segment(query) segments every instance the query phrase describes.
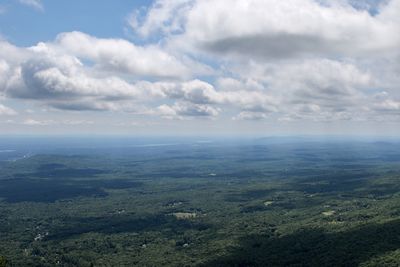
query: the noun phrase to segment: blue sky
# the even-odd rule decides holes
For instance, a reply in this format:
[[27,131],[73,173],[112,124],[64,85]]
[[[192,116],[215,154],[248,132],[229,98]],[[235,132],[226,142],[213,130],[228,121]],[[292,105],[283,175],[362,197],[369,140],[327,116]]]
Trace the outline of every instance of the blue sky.
[[104,0],[100,1],[32,0],[1,0],[0,5],[0,132],[7,134],[93,134],[166,135],[253,135],[339,134],[397,135],[399,131],[400,99],[400,19],[400,0],[289,0],[285,1],[271,0],[170,0],[140,1]]
[[42,41],[51,41],[59,32],[79,31],[86,32],[99,37],[103,37],[126,38],[126,18],[132,10],[150,5],[152,1],[106,0],[99,1],[91,0],[79,1],[57,0],[58,1],[50,0],[41,1],[44,10],[38,10],[31,6],[22,4],[18,1],[12,0],[4,0],[0,2],[6,10],[0,17],[0,33],[17,46],[31,46]]

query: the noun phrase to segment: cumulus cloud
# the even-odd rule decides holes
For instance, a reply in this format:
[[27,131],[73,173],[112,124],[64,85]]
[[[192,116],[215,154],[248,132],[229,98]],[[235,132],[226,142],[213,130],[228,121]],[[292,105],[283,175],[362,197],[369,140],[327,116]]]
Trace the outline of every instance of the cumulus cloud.
[[[282,118],[326,120],[341,120],[355,117],[355,113],[370,116],[368,112],[375,96],[370,92],[385,90],[395,94],[398,82],[399,66],[394,59],[399,57],[400,37],[400,21],[397,15],[400,11],[400,0],[376,1],[291,0],[287,1],[267,0],[236,1],[218,0],[214,1],[208,0],[201,1],[191,0],[174,1],[158,0],[149,9],[137,11],[131,18],[132,29],[140,36],[147,37],[152,35],[164,36],[170,47],[183,50],[187,53],[204,56],[219,64],[226,77],[216,79],[214,85],[203,87],[199,86],[195,89],[172,86],[169,90],[162,90],[167,96],[192,102],[222,105],[229,105],[241,111],[234,119],[255,119],[268,118],[270,113],[280,113]],[[391,100],[387,106],[395,107],[396,101]]]
[[240,112],[237,116],[233,117],[233,120],[262,120],[268,118],[268,114],[267,114],[260,112],[242,111],[244,112]]
[[188,12],[190,7],[196,1],[188,0],[166,0],[162,1],[155,1],[150,8],[143,10],[136,10],[130,14],[127,20],[132,29],[140,36],[146,38],[156,33],[167,34],[171,34],[182,33],[185,21],[185,13]]
[[369,110],[381,119],[390,119],[397,118],[400,114],[400,98],[394,98],[387,92],[384,91],[379,93],[374,96],[374,101],[371,101],[369,108]]
[[373,120],[388,116],[395,118],[399,113],[400,33],[400,0],[366,1],[343,0],[339,1],[323,0],[252,0],[248,1],[232,0],[157,0],[149,7],[133,11],[126,20],[137,38],[141,39],[140,44],[118,38],[100,38],[81,32],[60,33],[53,41],[42,42],[29,48],[15,46],[5,41],[0,41],[0,95],[72,112],[93,111],[123,112],[146,116],[156,116],[175,119],[216,118],[232,118],[237,121],[243,120],[312,121],[355,120]]
[[244,77],[244,80],[238,80],[231,77],[221,77],[216,80],[216,87],[224,91],[233,91],[248,90],[253,91],[251,90],[259,91],[264,89],[264,87],[260,82],[255,79],[247,77]]
[[0,72],[9,74],[4,76],[6,80],[0,79],[0,83],[2,90],[6,96],[15,98],[36,100],[37,101],[44,101],[50,105],[57,108],[75,110],[95,110],[110,109],[114,104],[106,102],[119,101],[130,99],[134,99],[139,94],[136,87],[132,84],[116,76],[112,76],[100,77],[84,66],[77,57],[64,54],[60,54],[48,49],[44,43],[26,50],[26,58],[20,62],[16,61],[10,65],[0,61]]
[[0,59],[0,88],[0,92],[2,91],[1,89],[4,89],[5,87],[5,85],[9,76],[9,72],[10,68],[6,61]]
[[[185,1],[187,6],[184,11],[176,13],[169,5],[164,5],[165,1],[158,1],[148,13],[145,21],[134,29],[139,32],[148,31],[157,25],[164,28],[168,26],[173,14],[174,21],[184,21],[183,30],[178,32],[180,36],[176,38],[184,44],[190,43],[195,47],[219,54],[230,54],[248,57],[258,60],[289,58],[304,56],[352,56],[385,51],[392,51],[397,50],[400,43],[400,37],[392,35],[400,30],[400,24],[393,14],[400,12],[399,0],[393,0],[389,3],[381,6],[378,14],[374,15],[354,7],[345,1],[330,1],[331,5],[327,6],[313,0],[291,0],[287,1],[269,0],[235,1],[220,0]],[[151,13],[168,13],[172,16],[163,15],[159,18],[162,22],[155,23]],[[176,32],[163,29],[162,31],[171,34]]]
[[162,116],[171,119],[181,119],[185,117],[214,117],[218,115],[219,109],[211,106],[202,104],[182,103],[179,102],[171,106],[165,104],[158,107],[156,112]]
[[[219,95],[210,84],[197,80],[184,82],[176,81],[149,82],[147,81],[129,82],[121,75],[110,75],[92,67],[85,66],[79,58],[80,54],[72,55],[51,44],[40,43],[36,46],[23,50],[25,58],[12,61],[8,64],[5,60],[0,61],[0,71],[5,79],[0,79],[2,91],[9,97],[40,101],[44,101],[49,105],[58,109],[72,110],[76,111],[83,110],[108,110],[115,111],[122,110],[130,112],[134,110],[134,103],[140,101],[151,101],[155,99],[171,99],[184,100],[189,103],[200,104],[218,102]],[[209,112],[200,106],[190,109],[188,106],[174,106],[179,115],[199,114]]]
[[15,46],[4,40],[0,39],[0,60],[9,64],[17,64],[23,61],[27,58],[29,53],[26,49],[19,47]]
[[383,101],[376,104],[375,107],[376,109],[386,111],[390,111],[398,113],[400,113],[400,101],[398,101],[390,99],[387,99]]
[[221,103],[223,100],[221,94],[215,90],[215,88],[211,84],[196,79],[191,81],[180,83],[160,83],[156,84],[156,89],[155,93],[161,94],[161,96],[175,99],[179,99],[184,100],[197,104],[202,104]]
[[166,99],[186,100],[186,105],[175,105],[174,108],[178,116],[215,115],[215,108],[205,108],[200,105],[189,106],[189,103],[198,104],[217,103],[219,95],[210,84],[198,80],[194,80],[185,82],[175,81],[149,82],[144,80],[135,82],[128,82],[121,73],[110,74],[95,67],[85,66],[80,59],[81,54],[72,54],[71,51],[65,52],[65,45],[60,45],[56,42],[48,44],[42,43],[26,49],[18,48],[9,45],[9,50],[21,51],[24,56],[12,60],[0,60],[0,73],[3,74],[0,79],[1,90],[9,97],[45,102],[49,106],[59,109],[75,111],[87,110],[92,111],[117,111],[136,112],[137,103],[145,101],[149,102]]
[[58,36],[54,45],[69,52],[78,57],[91,60],[99,67],[108,70],[119,72],[123,72],[138,76],[161,77],[186,77],[190,75],[190,70],[188,66],[172,55],[161,49],[156,45],[138,46],[128,41],[121,39],[101,39],[79,32],[62,33]]
[[73,98],[79,96],[88,96],[117,99],[133,96],[135,95],[135,88],[131,85],[123,80],[116,77],[100,78],[95,78],[85,74],[85,70],[80,67],[79,61],[74,61],[74,58],[65,58],[71,65],[64,64],[60,61],[54,62],[42,58],[28,61],[21,65],[20,72],[24,85],[19,87],[10,87],[7,92],[11,95],[22,98],[40,99],[57,98],[64,99]]
[[[206,82],[195,79],[191,81],[180,83],[160,83],[152,84],[153,91],[161,97],[169,99],[175,99],[181,102],[190,103],[194,106],[202,107],[202,105],[224,106],[242,109],[248,111],[268,112],[269,113],[277,110],[277,99],[263,91],[257,91],[245,90],[245,88],[241,88],[240,90],[218,90],[212,85]],[[216,115],[218,112],[212,112]]]
[[332,60],[322,59],[320,60],[310,60],[293,63],[282,64],[277,67],[268,68],[269,73],[265,74],[264,78],[271,87],[281,90],[283,95],[293,103],[300,102],[304,103],[316,101],[321,104],[326,103],[328,106],[330,101],[334,103],[340,102],[344,104],[350,101],[364,90],[374,86],[373,79],[369,73],[360,69],[356,66],[350,63],[334,61]]

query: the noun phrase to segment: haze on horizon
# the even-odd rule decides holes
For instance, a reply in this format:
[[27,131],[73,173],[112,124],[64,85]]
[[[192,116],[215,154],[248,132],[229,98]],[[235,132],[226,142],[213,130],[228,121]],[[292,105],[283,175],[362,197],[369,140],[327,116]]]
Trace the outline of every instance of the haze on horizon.
[[247,0],[209,0],[101,1],[1,0],[0,5],[0,134],[134,134],[138,135],[177,134],[243,134],[253,135],[302,134],[333,135],[338,134],[397,135],[399,131],[400,95],[400,0]]

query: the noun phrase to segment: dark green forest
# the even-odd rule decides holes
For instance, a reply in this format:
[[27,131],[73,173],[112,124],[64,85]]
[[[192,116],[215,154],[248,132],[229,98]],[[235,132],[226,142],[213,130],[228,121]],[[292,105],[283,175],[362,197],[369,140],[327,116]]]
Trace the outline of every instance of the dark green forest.
[[390,142],[332,141],[274,142],[259,140],[255,142],[230,143],[226,142],[194,143],[159,146],[137,146],[114,149],[109,148],[43,151],[19,159],[3,160],[0,164],[0,266],[315,266],[400,266],[400,143]]

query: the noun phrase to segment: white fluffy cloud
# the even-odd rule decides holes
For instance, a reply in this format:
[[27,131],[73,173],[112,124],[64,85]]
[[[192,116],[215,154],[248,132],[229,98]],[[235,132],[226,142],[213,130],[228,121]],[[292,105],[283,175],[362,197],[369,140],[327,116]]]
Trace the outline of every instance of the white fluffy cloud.
[[101,39],[79,32],[71,32],[61,34],[56,38],[55,46],[81,58],[91,60],[100,68],[117,72],[129,73],[135,76],[160,77],[170,78],[173,77],[186,77],[190,76],[190,71],[189,67],[172,55],[162,50],[156,45],[138,46],[128,41],[121,39]]
[[184,30],[183,27],[185,17],[185,13],[189,11],[191,5],[195,1],[187,0],[165,0],[163,1],[155,1],[152,6],[148,11],[144,13],[139,10],[132,12],[128,18],[128,24],[134,29],[136,33],[145,38],[158,33],[165,34],[180,33]]
[[[192,81],[181,83],[162,83],[152,84],[152,89],[162,97],[169,99],[175,99],[181,102],[194,104],[190,106],[202,107],[205,105],[208,107],[212,105],[217,106],[223,106],[227,108],[237,108],[248,111],[268,112],[267,113],[276,111],[278,103],[274,96],[270,96],[267,92],[244,90],[246,88],[224,90],[218,90],[212,85],[203,81],[197,80],[192,80]],[[209,114],[214,116],[218,114],[218,112],[206,112],[203,114]],[[213,110],[217,110],[214,107]],[[185,112],[189,114],[191,112]],[[197,112],[193,112],[194,115]],[[200,115],[203,112],[199,112]]]
[[243,111],[236,116],[232,118],[234,119],[232,120],[261,120],[269,118],[267,117],[269,116],[265,113],[261,112]]
[[134,10],[127,19],[136,38],[143,39],[140,45],[124,39],[100,38],[80,32],[61,33],[52,41],[44,42],[28,48],[15,46],[5,41],[0,41],[0,94],[6,97],[28,101],[57,109],[75,111],[103,111],[120,112],[177,119],[205,117],[240,120],[274,120],[278,123],[284,121],[380,120],[384,117],[395,119],[400,113],[400,60],[400,0],[379,1],[327,0],[248,0],[157,0],[147,9]]
[[94,110],[111,109],[113,103],[105,103],[112,100],[118,101],[128,98],[135,98],[138,94],[136,87],[132,84],[116,76],[110,76],[102,77],[97,75],[89,68],[85,67],[77,57],[64,54],[60,54],[50,49],[44,44],[40,45],[23,50],[24,58],[17,58],[8,62],[0,60],[0,72],[5,74],[6,79],[0,79],[1,90],[7,96],[15,98],[36,100],[37,101],[44,101],[52,106],[67,109],[77,110],[82,109]]
[[397,15],[400,11],[400,5],[398,0],[392,0],[386,5],[382,5],[378,14],[374,16],[364,10],[357,9],[345,1],[325,1],[325,5],[313,0],[290,0],[286,1],[272,0],[253,0],[249,1],[231,0],[214,0],[192,1],[188,0],[177,2],[173,4],[169,1],[157,1],[149,11],[141,23],[136,23],[134,29],[141,34],[148,34],[159,31],[170,35],[179,36],[175,40],[185,47],[189,44],[193,47],[217,54],[229,54],[248,57],[258,60],[270,60],[303,56],[363,56],[367,53],[389,53],[398,49],[400,42],[400,36],[396,33],[400,32],[400,23]]
[[[291,0],[287,1],[269,0],[234,1],[222,0],[186,0],[178,1],[158,0],[146,11],[134,12],[129,21],[135,33],[143,37],[157,36],[166,39],[170,49],[180,49],[191,55],[205,57],[219,65],[225,77],[216,79],[214,85],[190,87],[172,87],[162,92],[170,97],[198,103],[217,104],[224,107],[228,105],[241,111],[234,119],[267,119],[271,113],[277,113],[282,120],[288,119],[335,120],[359,119],[363,114],[365,118],[373,116],[377,118],[383,115],[376,112],[378,106],[396,108],[400,67],[396,59],[400,58],[400,18],[400,0],[370,1]],[[374,95],[384,91],[388,92],[386,101],[377,101]]]
[[183,103],[179,102],[171,106],[165,104],[158,107],[156,113],[166,118],[173,119],[181,119],[185,117],[215,117],[219,114],[219,109],[208,105],[201,104]]

